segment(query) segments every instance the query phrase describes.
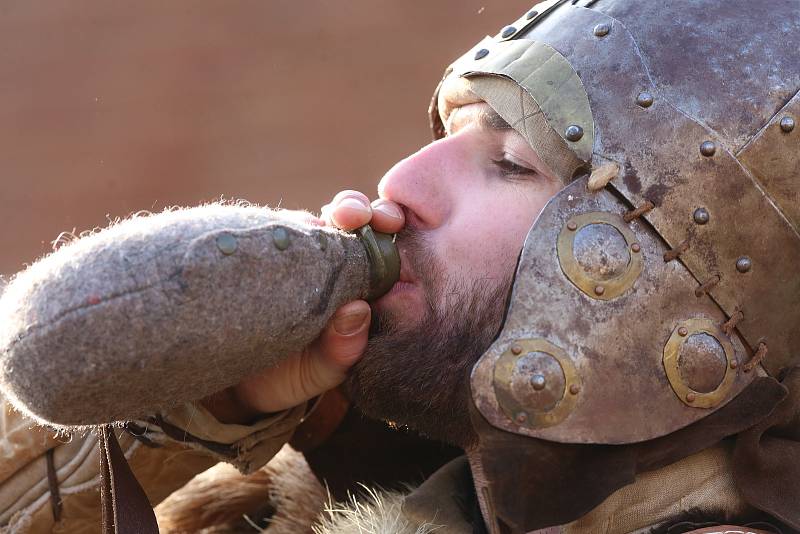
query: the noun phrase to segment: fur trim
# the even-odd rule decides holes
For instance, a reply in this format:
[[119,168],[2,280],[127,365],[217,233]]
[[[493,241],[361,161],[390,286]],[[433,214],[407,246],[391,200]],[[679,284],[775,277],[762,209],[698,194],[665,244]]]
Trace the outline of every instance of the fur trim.
[[319,521],[313,528],[314,534],[430,534],[443,526],[431,523],[419,524],[412,523],[403,513],[402,506],[406,495],[395,492],[379,492],[365,487],[365,493],[357,497],[351,496],[349,502],[337,505],[328,504]]
[[378,491],[367,488],[357,496],[351,496],[347,503],[333,503],[311,471],[303,455],[287,445],[260,471],[244,476],[229,464],[221,463],[200,474],[155,508],[160,530],[164,534],[178,534],[191,533],[216,534],[220,533],[313,534],[431,534],[442,527],[433,523],[417,524],[403,514],[402,507],[405,497],[403,493]]
[[200,532],[205,534],[238,532],[252,534],[259,531],[269,534],[310,534],[312,525],[325,506],[326,492],[311,471],[302,454],[286,445],[265,467],[249,475],[242,475],[233,466],[221,463],[199,475],[156,507],[156,513],[161,533],[169,534],[190,533]]

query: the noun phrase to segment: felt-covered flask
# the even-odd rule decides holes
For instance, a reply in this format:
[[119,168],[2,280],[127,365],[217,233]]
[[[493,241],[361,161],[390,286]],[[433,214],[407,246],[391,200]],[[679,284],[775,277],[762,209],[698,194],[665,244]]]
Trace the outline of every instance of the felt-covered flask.
[[367,227],[354,234],[298,222],[293,218],[262,207],[213,204],[129,219],[75,241],[46,256],[14,277],[0,296],[0,382],[4,394],[20,409],[42,422],[58,427],[74,427],[130,420],[188,401],[199,399],[234,384],[255,371],[272,366],[293,351],[300,350],[316,338],[338,307],[355,299],[374,299],[389,290],[399,276],[399,258],[391,236],[374,233]]

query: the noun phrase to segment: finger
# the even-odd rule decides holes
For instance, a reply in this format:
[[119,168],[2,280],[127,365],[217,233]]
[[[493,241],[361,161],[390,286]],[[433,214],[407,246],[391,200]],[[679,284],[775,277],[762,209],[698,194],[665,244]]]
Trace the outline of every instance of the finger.
[[404,214],[400,206],[394,202],[382,199],[379,199],[372,202],[371,206],[372,210],[372,218],[369,224],[377,231],[389,234],[394,234],[401,230],[405,223],[405,219]]
[[319,347],[320,362],[331,369],[343,373],[359,359],[366,347],[370,320],[370,308],[366,301],[359,300],[346,304],[338,309],[314,345]]
[[331,205],[335,205],[342,200],[349,198],[354,198],[361,201],[366,205],[370,204],[367,196],[363,193],[359,191],[353,190],[342,190],[335,195],[330,203]]
[[343,230],[352,230],[368,224],[371,220],[372,214],[368,198],[361,193],[354,191],[343,191],[336,195],[330,205],[329,217],[331,224]]

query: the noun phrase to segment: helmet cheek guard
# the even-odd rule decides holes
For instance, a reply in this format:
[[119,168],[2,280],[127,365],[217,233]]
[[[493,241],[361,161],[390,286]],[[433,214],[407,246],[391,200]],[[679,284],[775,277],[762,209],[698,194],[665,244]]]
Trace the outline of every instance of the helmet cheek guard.
[[474,404],[488,421],[497,428],[524,435],[564,443],[622,444],[649,440],[668,434],[696,421],[735,397],[756,375],[741,370],[749,357],[738,336],[729,336],[721,329],[727,318],[708,294],[696,295],[697,282],[679,261],[664,262],[668,248],[642,217],[632,218],[633,211],[610,191],[588,192],[586,176],[573,182],[549,202],[529,232],[519,263],[510,306],[502,333],[473,369],[471,381]]

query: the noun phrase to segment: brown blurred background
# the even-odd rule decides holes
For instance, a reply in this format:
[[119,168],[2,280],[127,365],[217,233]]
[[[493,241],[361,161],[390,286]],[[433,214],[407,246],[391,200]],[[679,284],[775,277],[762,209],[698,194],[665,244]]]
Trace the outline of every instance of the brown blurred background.
[[170,205],[189,205],[220,198],[242,198],[258,203],[316,210],[341,188],[357,188],[374,197],[377,181],[392,164],[430,140],[425,108],[446,65],[481,39],[521,16],[534,0],[506,0],[487,5],[484,0],[441,0],[434,2],[390,0],[236,0],[113,2],[87,0],[68,2],[3,2],[0,6],[0,249],[0,274],[12,274],[47,251],[60,231],[83,231],[138,210],[157,211]]

